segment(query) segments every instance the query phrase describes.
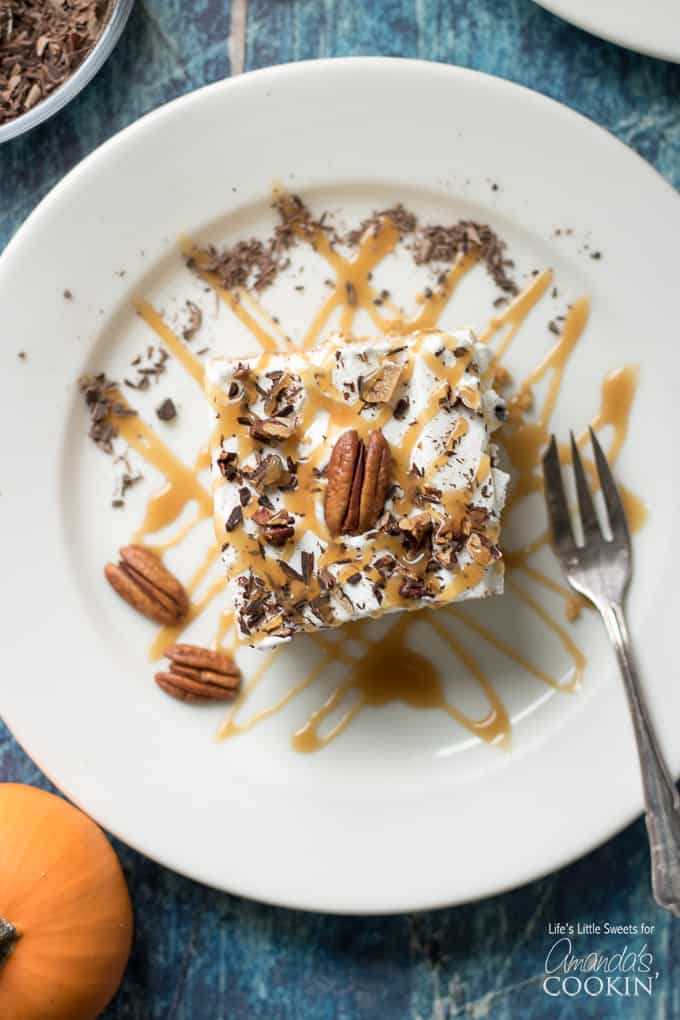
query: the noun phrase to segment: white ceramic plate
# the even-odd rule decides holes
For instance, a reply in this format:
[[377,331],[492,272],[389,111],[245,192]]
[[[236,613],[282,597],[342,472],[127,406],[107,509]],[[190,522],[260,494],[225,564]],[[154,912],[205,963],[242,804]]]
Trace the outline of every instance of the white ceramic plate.
[[676,0],[649,0],[644,5],[634,0],[545,0],[536,0],[540,5],[577,26],[595,35],[648,55],[680,63],[680,19]]
[[[241,341],[226,307],[213,319],[213,299],[202,292],[176,252],[179,235],[232,239],[271,225],[270,186],[274,179],[303,193],[317,212],[331,207],[349,222],[400,197],[426,217],[449,221],[466,215],[492,223],[508,241],[520,276],[551,265],[559,292],[533,311],[509,367],[520,372],[554,341],[546,322],[580,293],[593,297],[592,317],[569,370],[553,423],[558,432],[585,425],[598,405],[601,378],[628,361],[641,363],[641,382],[618,472],[651,505],[651,522],[637,537],[631,619],[649,699],[674,773],[680,766],[676,726],[680,705],[668,644],[678,613],[675,472],[678,353],[669,327],[676,317],[679,198],[649,166],[603,131],[556,103],[507,83],[463,70],[423,63],[364,59],[301,64],[267,70],[198,91],[148,116],[107,143],[60,183],[23,226],[0,260],[0,301],[3,323],[0,428],[2,446],[3,714],[21,743],[56,783],[107,828],[154,859],[214,886],[275,903],[346,912],[393,911],[455,903],[497,892],[553,870],[608,838],[641,811],[641,793],[631,731],[612,655],[592,613],[574,631],[589,658],[583,690],[571,695],[546,688],[500,657],[489,666],[513,718],[513,751],[479,743],[449,719],[397,705],[363,713],[355,725],[321,753],[297,756],[290,748],[290,733],[320,701],[323,684],[247,735],[221,744],[212,739],[222,710],[184,707],[156,690],[145,655],[150,626],[123,606],[102,581],[101,567],[139,522],[148,489],[132,490],[125,512],[110,510],[111,463],[85,439],[86,421],[74,381],[81,371],[102,368],[118,376],[150,335],[130,307],[133,294],[144,294],[171,317],[187,295],[207,302],[203,342],[235,351]],[[566,680],[571,668],[560,642],[503,598],[476,608],[478,620],[505,620],[523,651]],[[181,406],[171,443],[186,458],[205,436],[205,407],[199,390],[174,366],[141,410],[152,419],[155,399],[171,394]],[[451,315],[478,325],[488,317],[491,289],[482,270],[467,279]],[[308,299],[284,282],[269,295],[290,332],[298,336],[309,315]],[[480,716],[487,710],[479,694],[455,672],[446,693]],[[188,551],[178,549],[168,562],[184,577]],[[527,512],[532,528],[543,526],[539,500]],[[540,595],[560,615],[560,600]]]

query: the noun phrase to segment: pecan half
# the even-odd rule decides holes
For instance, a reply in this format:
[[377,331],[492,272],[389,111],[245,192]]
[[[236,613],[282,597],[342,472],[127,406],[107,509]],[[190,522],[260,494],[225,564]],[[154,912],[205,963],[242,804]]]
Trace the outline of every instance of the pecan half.
[[369,433],[365,454],[364,473],[361,489],[357,532],[362,533],[373,527],[382,512],[384,506],[390,479],[391,457],[389,445],[380,431]]
[[240,684],[241,674],[231,655],[223,651],[214,651],[189,644],[175,644],[166,649],[164,654],[170,661],[169,670],[160,672],[155,675],[156,682],[161,689],[176,699],[191,702],[204,702],[229,700],[233,698]]
[[369,433],[367,444],[359,439],[356,430],[348,430],[340,436],[333,449],[327,471],[328,484],[325,501],[325,519],[331,534],[361,534],[374,526],[383,509],[389,484],[391,457],[389,445],[380,431]]
[[149,618],[161,624],[174,625],[183,620],[189,609],[188,596],[182,584],[162,563],[158,556],[144,546],[132,545],[119,549],[120,559],[118,565],[107,563],[104,570],[106,578],[115,591],[132,607]]

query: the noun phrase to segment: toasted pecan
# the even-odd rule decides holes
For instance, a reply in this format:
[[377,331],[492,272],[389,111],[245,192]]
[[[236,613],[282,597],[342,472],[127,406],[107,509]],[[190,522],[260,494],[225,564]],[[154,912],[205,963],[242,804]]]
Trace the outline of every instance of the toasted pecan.
[[103,570],[108,581],[117,593],[134,609],[156,622],[167,625],[177,624],[186,617],[189,607],[189,599],[181,582],[164,566],[159,557],[148,548],[138,545],[128,545],[119,550],[119,564],[108,563]]
[[370,432],[366,444],[359,438],[356,430],[348,430],[341,435],[333,449],[327,471],[327,488],[325,502],[325,519],[331,535],[361,534],[374,526],[383,509],[389,484],[391,457],[389,445],[380,431]]

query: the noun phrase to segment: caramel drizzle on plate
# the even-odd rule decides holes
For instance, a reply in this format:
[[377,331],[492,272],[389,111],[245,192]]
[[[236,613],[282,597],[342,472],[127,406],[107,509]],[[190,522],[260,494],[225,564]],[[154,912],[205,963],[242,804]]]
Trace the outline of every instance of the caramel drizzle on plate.
[[[531,661],[518,647],[476,620],[469,609],[457,605],[388,617],[388,630],[378,642],[367,634],[367,620],[344,625],[339,632],[326,631],[297,637],[291,646],[311,641],[315,652],[315,663],[288,689],[265,708],[244,718],[254,692],[266,682],[278,657],[292,654],[290,643],[262,653],[257,671],[251,672],[219,732],[221,738],[246,733],[282,709],[333,667],[340,667],[345,674],[327,698],[292,735],[293,748],[302,753],[317,750],[338,737],[365,708],[400,702],[415,708],[442,711],[477,738],[493,744],[509,746],[511,726],[507,709],[462,633],[468,632],[542,684],[563,692],[577,689],[581,681],[586,657],[566,629],[516,576],[522,574],[538,585],[573,602],[570,591],[535,567],[532,557],[549,541],[546,533],[518,548],[503,551],[508,571],[506,598],[516,598],[559,639],[571,664],[568,680],[560,682],[540,663]],[[300,235],[335,272],[334,287],[312,318],[301,345],[307,349],[321,341],[331,315],[340,308],[340,330],[351,335],[356,313],[363,308],[377,330],[397,336],[436,327],[459,282],[478,264],[474,255],[463,256],[451,268],[439,288],[429,296],[418,295],[418,311],[409,320],[384,314],[370,281],[370,273],[396,246],[400,237],[392,221],[384,218],[378,230],[368,231],[353,258],[346,258],[334,249],[323,230]],[[526,497],[541,490],[540,456],[549,435],[549,424],[569,360],[582,334],[590,311],[587,298],[575,301],[551,350],[518,386],[514,400],[519,410],[498,436],[511,461],[513,481],[504,513],[505,521],[520,508]],[[185,465],[140,417],[116,417],[118,431],[133,449],[163,475],[166,483],[149,500],[133,541],[149,543],[159,554],[182,541],[213,512],[212,491],[200,477],[210,463],[207,449],[200,450],[193,465]],[[435,664],[412,646],[413,628],[421,628],[448,649],[453,671],[465,670],[484,695],[488,708],[481,718],[472,718],[451,703]],[[596,431],[611,425],[610,461],[615,460],[625,440],[637,382],[636,368],[623,366],[603,381],[600,407],[590,423]],[[492,372],[517,336],[525,320],[549,287],[553,276],[548,270],[538,274],[502,313],[494,315],[480,335],[481,342],[495,345]],[[228,291],[198,265],[202,276],[236,317],[248,328],[261,351],[284,350],[286,336],[253,295],[243,290]],[[186,587],[191,597],[191,612],[183,627],[160,627],[149,653],[155,660],[192,620],[208,609],[227,584],[223,576],[205,587],[204,582],[219,555],[220,545],[210,542]],[[135,309],[181,366],[202,387],[204,367],[149,303],[137,300]],[[237,644],[233,615],[227,610],[218,614],[215,647],[234,648]],[[293,512],[309,512],[308,490],[315,483],[311,463],[297,469],[308,473],[288,503]],[[631,530],[641,528],[648,511],[635,493],[623,490]],[[539,412],[528,420],[522,410],[523,395],[530,401],[531,387],[546,380],[547,386]],[[407,438],[396,468],[408,503],[410,451]],[[153,542],[155,534],[177,522],[192,503],[194,512],[165,542]],[[341,405],[332,399],[333,426],[345,428]],[[455,577],[457,589],[477,583],[473,572]],[[559,451],[564,464],[571,459],[566,445]],[[365,421],[366,430],[380,427],[379,419]],[[348,574],[362,567],[361,561],[348,565]],[[194,246],[183,241],[182,249],[195,255]],[[588,433],[586,429],[577,439],[582,446]],[[392,604],[402,600],[390,589]],[[353,428],[357,415],[347,409]],[[329,560],[338,556],[330,544]],[[594,465],[585,462],[594,480]]]

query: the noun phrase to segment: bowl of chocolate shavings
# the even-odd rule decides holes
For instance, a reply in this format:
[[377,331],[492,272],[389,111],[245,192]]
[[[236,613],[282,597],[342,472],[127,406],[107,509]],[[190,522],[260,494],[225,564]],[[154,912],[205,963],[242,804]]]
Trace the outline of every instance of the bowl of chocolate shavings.
[[102,66],[114,47],[128,18],[134,0],[0,0],[0,143],[16,137],[50,117],[78,94]]

